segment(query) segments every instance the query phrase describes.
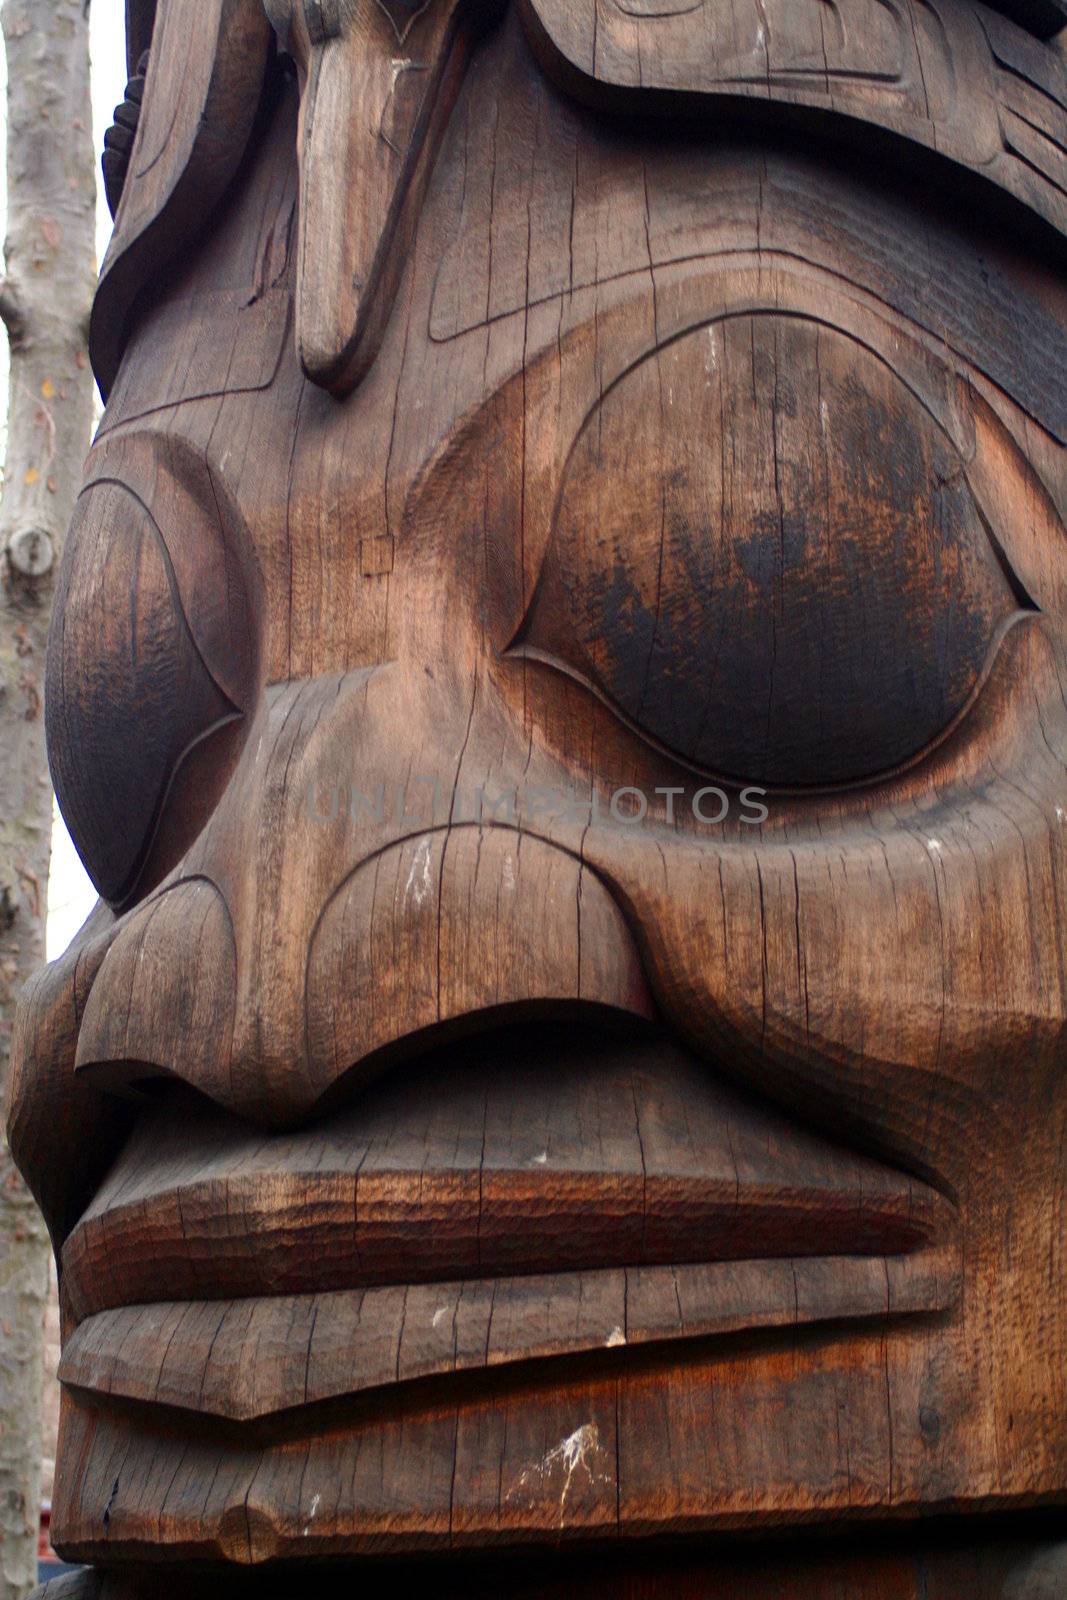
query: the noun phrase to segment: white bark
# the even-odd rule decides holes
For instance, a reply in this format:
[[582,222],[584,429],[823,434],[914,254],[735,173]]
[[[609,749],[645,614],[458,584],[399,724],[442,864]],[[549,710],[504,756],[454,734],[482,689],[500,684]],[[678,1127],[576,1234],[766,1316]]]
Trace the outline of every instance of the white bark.
[[[87,321],[94,280],[95,167],[89,89],[88,0],[4,0],[2,22],[8,62],[8,200],[7,275],[0,284],[0,313],[7,328],[11,355],[7,450],[0,513],[0,1077],[6,1085],[13,1006],[21,983],[43,960],[52,801],[45,756],[42,714],[44,654],[56,563],[77,492],[92,422],[92,382],[86,350]],[[0,1600],[19,1600],[35,1585],[40,1472],[44,1310],[48,1288],[48,1245],[42,1221],[11,1163],[0,1133]]]

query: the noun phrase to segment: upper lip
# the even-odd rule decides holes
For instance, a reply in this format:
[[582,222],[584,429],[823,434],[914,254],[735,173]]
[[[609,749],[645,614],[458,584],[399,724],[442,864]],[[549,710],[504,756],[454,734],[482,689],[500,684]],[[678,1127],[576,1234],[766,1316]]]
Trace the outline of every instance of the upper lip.
[[130,1142],[64,1246],[63,1263],[67,1300],[77,1321],[119,1305],[311,1294],[386,1285],[476,1280],[615,1268],[813,1256],[898,1256],[953,1237],[956,1209],[939,1191],[879,1161],[836,1144],[725,1085],[697,1060],[654,1042],[618,1048],[522,1052],[513,1035],[501,1034],[451,1053],[445,1048],[331,1117],[297,1132],[267,1136],[183,1089],[172,1089],[143,1116]]

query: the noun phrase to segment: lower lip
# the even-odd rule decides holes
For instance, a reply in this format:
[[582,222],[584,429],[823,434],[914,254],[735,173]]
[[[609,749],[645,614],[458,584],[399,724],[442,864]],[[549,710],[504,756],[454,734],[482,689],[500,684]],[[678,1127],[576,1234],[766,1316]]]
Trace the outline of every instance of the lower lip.
[[481,1370],[528,1360],[858,1319],[882,1321],[948,1309],[959,1292],[958,1262],[952,1249],[944,1245],[897,1258],[816,1257],[584,1272],[231,1301],[174,1302],[112,1309],[84,1320],[66,1344],[59,1375],[63,1383],[98,1395],[251,1423],[285,1411],[422,1379]]

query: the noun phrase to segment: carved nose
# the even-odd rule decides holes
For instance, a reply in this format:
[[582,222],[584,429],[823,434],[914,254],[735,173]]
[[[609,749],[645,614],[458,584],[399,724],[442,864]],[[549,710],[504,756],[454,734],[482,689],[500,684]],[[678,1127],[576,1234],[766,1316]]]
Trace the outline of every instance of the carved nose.
[[[304,0],[303,27],[291,44],[306,60],[299,149],[301,203],[296,302],[296,338],[302,366],[310,380],[343,398],[366,373],[380,346],[399,283],[406,250],[441,135],[455,99],[479,10],[460,0],[448,0],[431,7],[376,0],[355,0],[343,10],[335,0]],[[287,36],[290,7],[273,2],[280,34]]]
[[[109,1088],[163,1075],[182,1081],[243,1118],[273,1128],[304,1121],[343,1078],[355,1085],[374,1077],[395,1054],[416,1051],[427,1037],[526,1015],[560,1016],[605,1007],[650,1019],[653,1008],[632,936],[609,890],[577,856],[510,827],[445,820],[422,828],[347,805],[309,813],[308,798],[361,751],[365,767],[373,729],[384,724],[395,746],[396,711],[364,672],[343,678],[284,687],[263,711],[223,804],[185,862],[152,899],[129,915],[100,969],[88,1001],[78,1042],[77,1071]],[[456,766],[445,736],[439,764]]]

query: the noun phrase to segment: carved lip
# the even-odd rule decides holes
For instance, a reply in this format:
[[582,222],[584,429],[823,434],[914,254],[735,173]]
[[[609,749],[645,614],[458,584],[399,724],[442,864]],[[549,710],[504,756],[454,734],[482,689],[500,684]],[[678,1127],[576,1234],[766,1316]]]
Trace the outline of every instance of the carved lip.
[[652,1035],[622,1042],[569,1027],[502,1031],[439,1049],[323,1121],[294,1133],[265,1135],[188,1091],[170,1087],[148,1111],[63,1250],[65,1288],[79,1327],[64,1357],[65,1380],[138,1398],[164,1345],[175,1394],[199,1392],[206,1348],[213,1351],[221,1413],[241,1418],[292,1403],[291,1378],[250,1393],[240,1351],[264,1346],[307,1358],[307,1316],[321,1349],[350,1349],[343,1386],[356,1390],[399,1377],[584,1349],[802,1322],[941,1309],[953,1296],[956,1208],[932,1187],[810,1131],[724,1083],[682,1047]]
[[759,1331],[788,1330],[847,1321],[876,1322],[948,1309],[959,1293],[959,1263],[955,1248],[944,1244],[901,1257],[814,1257],[597,1271],[239,1300],[159,1303],[104,1311],[82,1322],[65,1345],[58,1375],[64,1384],[106,1398],[208,1415],[241,1425],[423,1379],[447,1377],[534,1360]]

